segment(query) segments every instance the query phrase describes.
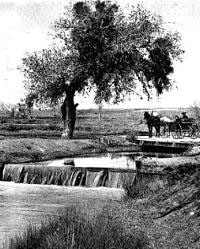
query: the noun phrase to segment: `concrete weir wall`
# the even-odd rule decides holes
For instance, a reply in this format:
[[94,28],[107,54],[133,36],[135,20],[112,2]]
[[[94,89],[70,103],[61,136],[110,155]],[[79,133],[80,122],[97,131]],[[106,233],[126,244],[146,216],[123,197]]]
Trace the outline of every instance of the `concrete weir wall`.
[[71,171],[70,167],[61,167],[63,166],[58,167],[58,166],[54,167],[50,166],[33,164],[6,164],[4,167],[3,171],[2,180],[5,181],[13,181],[17,183],[39,184],[47,184],[64,185],[65,181],[66,181],[71,173]]
[[103,186],[113,188],[122,188],[123,183],[123,179],[128,177],[134,179],[136,174],[136,171],[131,172],[123,169],[99,168],[87,168],[75,167],[72,165],[54,166],[31,164],[6,164],[3,170],[1,179],[4,181],[12,181],[17,183],[38,184],[44,184],[49,185],[53,184],[55,185],[74,186],[97,187]]

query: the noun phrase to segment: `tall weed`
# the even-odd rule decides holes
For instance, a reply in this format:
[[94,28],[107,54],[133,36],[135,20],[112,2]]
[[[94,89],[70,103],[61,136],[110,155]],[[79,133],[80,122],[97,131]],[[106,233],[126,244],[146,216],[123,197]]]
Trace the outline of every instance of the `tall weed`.
[[127,230],[123,223],[123,219],[120,213],[106,208],[101,212],[95,216],[87,215],[82,213],[74,208],[68,208],[66,215],[48,222],[48,224],[43,223],[40,228],[30,226],[24,234],[16,237],[10,241],[10,245],[9,249],[65,249],[127,249],[131,248],[134,249],[147,248],[147,239],[142,231],[139,231],[135,229]]

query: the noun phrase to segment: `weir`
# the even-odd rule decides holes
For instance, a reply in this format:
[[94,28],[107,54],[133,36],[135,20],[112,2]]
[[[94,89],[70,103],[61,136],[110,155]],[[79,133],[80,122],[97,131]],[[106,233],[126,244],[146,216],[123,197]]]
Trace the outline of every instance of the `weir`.
[[142,172],[140,169],[140,161],[138,160],[141,156],[130,154],[108,154],[106,155],[99,155],[91,157],[86,157],[71,159],[63,159],[52,161],[34,163],[14,164],[6,164],[2,170],[2,181],[11,181],[17,183],[51,185],[72,186],[95,187],[123,188],[123,181],[127,182],[127,179],[133,181],[137,177],[137,178],[141,176],[146,177],[150,176],[151,179],[156,176],[156,173],[148,172]]
[[124,177],[129,174],[133,174],[133,178],[136,173],[136,170],[128,170],[108,168],[82,168],[76,167],[72,168],[68,166],[58,167],[53,167],[43,166],[41,167],[37,165],[27,165],[9,164],[4,166],[2,181],[12,181],[16,183],[36,184],[51,185],[76,186],[94,187],[98,187],[102,186],[105,187],[118,188],[122,188],[123,178]]
[[100,155],[93,157],[86,157],[71,159],[65,159],[35,163],[11,164],[5,164],[2,170],[2,174],[1,181],[12,181],[16,183],[36,184],[49,185],[78,186],[91,187],[101,187],[122,188],[123,182],[123,178],[127,176],[128,174],[132,174],[134,179],[136,172],[136,162],[134,157],[130,155],[118,155],[108,154],[106,155]]

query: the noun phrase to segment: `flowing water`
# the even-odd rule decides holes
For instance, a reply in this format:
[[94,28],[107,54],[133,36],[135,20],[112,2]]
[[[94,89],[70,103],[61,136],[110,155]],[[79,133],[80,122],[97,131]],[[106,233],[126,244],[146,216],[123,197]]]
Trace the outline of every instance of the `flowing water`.
[[122,178],[128,171],[136,169],[135,159],[136,158],[128,154],[108,154],[104,155],[100,155],[92,157],[78,157],[71,160],[74,165],[65,165],[65,159],[56,160],[37,163],[15,164],[9,164],[5,165],[3,172],[3,181],[13,181],[19,183],[39,184],[54,185],[77,186],[95,187],[100,186],[118,188],[122,188]]
[[[16,234],[23,232],[28,224],[34,224],[38,225],[46,218],[63,214],[67,206],[86,206],[87,210],[92,210],[96,207],[100,208],[107,203],[111,203],[121,199],[123,194],[122,183],[122,178],[127,174],[132,181],[137,173],[129,172],[136,170],[136,160],[145,154],[136,155],[123,153],[124,154],[107,154],[90,157],[80,157],[74,158],[74,165],[65,165],[64,159],[44,162],[24,164],[11,164],[5,165],[3,172],[3,181],[0,181],[0,245]],[[160,157],[159,154],[147,156],[153,156]]]
[[[106,186],[104,187],[122,188],[123,180],[124,176],[132,174],[133,178],[135,177],[136,165],[136,161],[140,158],[145,156],[145,154],[141,154],[139,155],[127,153],[121,154],[105,154],[92,156],[78,157],[73,159],[73,165],[65,165],[65,159],[35,163],[17,164],[9,164],[5,165],[3,172],[3,181],[13,181],[19,183],[54,185],[77,186],[93,187]],[[162,155],[156,154],[151,154],[147,156],[153,156],[162,157]]]

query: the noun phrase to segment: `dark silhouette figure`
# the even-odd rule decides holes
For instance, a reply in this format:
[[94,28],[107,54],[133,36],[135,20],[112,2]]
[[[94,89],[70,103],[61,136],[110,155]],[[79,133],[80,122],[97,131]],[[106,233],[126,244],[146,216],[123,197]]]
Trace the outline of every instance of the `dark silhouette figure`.
[[30,119],[31,118],[33,117],[33,109],[34,103],[36,99],[36,95],[32,93],[30,93],[26,96],[25,101],[27,113]]
[[146,111],[144,114],[144,118],[146,121],[148,126],[149,132],[149,137],[152,137],[153,126],[155,128],[156,132],[156,136],[160,136],[160,128],[161,122],[159,117],[157,116],[153,116],[152,114],[148,114],[150,113]]
[[[61,106],[61,111],[62,117],[64,124],[64,130],[66,127],[66,121],[67,115],[67,111],[66,107],[67,109],[66,102],[65,100]],[[72,106],[71,107],[71,112],[76,113],[76,109],[79,104],[77,103]],[[75,121],[74,122],[75,124]]]

